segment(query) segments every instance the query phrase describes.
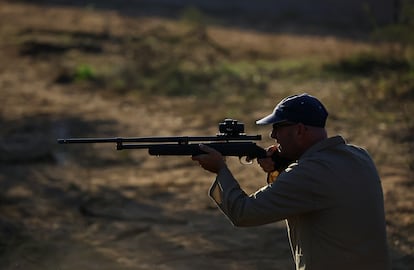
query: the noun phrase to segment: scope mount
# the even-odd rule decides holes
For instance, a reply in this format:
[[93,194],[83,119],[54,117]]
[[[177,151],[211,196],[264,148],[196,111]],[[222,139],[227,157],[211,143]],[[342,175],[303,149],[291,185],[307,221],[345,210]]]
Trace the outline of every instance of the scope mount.
[[236,137],[246,135],[244,131],[244,123],[238,122],[238,120],[232,119],[227,118],[222,122],[218,125],[220,133],[216,134],[219,136],[228,137]]

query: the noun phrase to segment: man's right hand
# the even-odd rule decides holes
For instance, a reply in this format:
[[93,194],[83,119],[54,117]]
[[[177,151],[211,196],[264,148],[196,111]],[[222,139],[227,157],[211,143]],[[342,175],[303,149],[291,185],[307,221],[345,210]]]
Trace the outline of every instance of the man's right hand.
[[270,173],[276,170],[274,162],[272,158],[272,156],[276,151],[277,153],[278,149],[276,145],[272,145],[266,149],[267,153],[267,157],[265,158],[258,159],[258,163],[263,170],[267,173]]

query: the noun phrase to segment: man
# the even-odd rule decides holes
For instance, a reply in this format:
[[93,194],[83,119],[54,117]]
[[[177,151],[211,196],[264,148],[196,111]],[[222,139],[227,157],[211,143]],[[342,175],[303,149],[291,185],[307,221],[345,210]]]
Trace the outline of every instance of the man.
[[[260,125],[272,125],[271,137],[276,140],[277,146],[270,147],[268,151],[269,157],[258,161],[260,165],[270,176],[277,175],[276,179],[250,196],[243,191],[226,165],[222,155],[214,149],[200,145],[205,154],[193,157],[205,169],[218,175],[210,190],[210,196],[235,226],[256,226],[286,219],[290,244],[297,270],[306,270],[377,270],[390,269],[387,246],[382,188],[376,168],[369,154],[363,149],[346,143],[340,135],[328,138],[325,125],[328,114],[323,104],[316,98],[307,94],[288,96],[278,104],[271,114],[255,122]],[[281,158],[292,160],[290,165],[274,173],[279,164],[274,164],[272,155],[277,155]]]

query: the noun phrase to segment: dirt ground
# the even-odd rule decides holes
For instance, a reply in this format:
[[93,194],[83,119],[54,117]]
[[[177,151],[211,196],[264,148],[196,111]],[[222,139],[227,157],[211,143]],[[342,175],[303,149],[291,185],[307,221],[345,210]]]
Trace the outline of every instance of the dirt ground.
[[[216,133],[215,123],[201,129],[204,119],[190,116],[184,112],[195,110],[193,98],[169,99],[158,97],[105,96],[96,91],[84,91],[85,88],[55,82],[62,68],[58,57],[51,54],[34,56],[24,52],[22,39],[32,31],[81,30],[93,33],[108,31],[114,35],[121,35],[134,27],[143,28],[142,23],[156,19],[122,17],[110,11],[96,12],[85,9],[54,7],[44,7],[0,1],[0,135],[0,269],[54,270],[79,269],[91,270],[98,269],[294,269],[284,222],[247,229],[234,228],[209,199],[206,193],[214,177],[201,169],[187,157],[151,157],[144,151],[115,151],[115,145],[64,146],[56,144],[56,138],[85,134],[104,137],[125,136],[207,135]],[[387,213],[387,228],[394,269],[414,269],[414,189],[412,177],[406,167],[380,168],[383,183]],[[238,160],[229,160],[230,166],[236,170],[242,184],[249,193],[265,183],[258,165],[246,166],[240,165]]]

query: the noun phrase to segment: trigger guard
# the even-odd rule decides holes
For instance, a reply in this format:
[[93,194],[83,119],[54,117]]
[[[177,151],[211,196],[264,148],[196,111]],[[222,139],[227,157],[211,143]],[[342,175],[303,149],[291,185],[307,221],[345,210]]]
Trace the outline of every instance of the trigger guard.
[[[248,159],[247,155],[246,157],[240,157],[239,158],[239,162],[243,165],[249,165],[253,164],[253,159]],[[244,158],[244,162],[243,159]]]

